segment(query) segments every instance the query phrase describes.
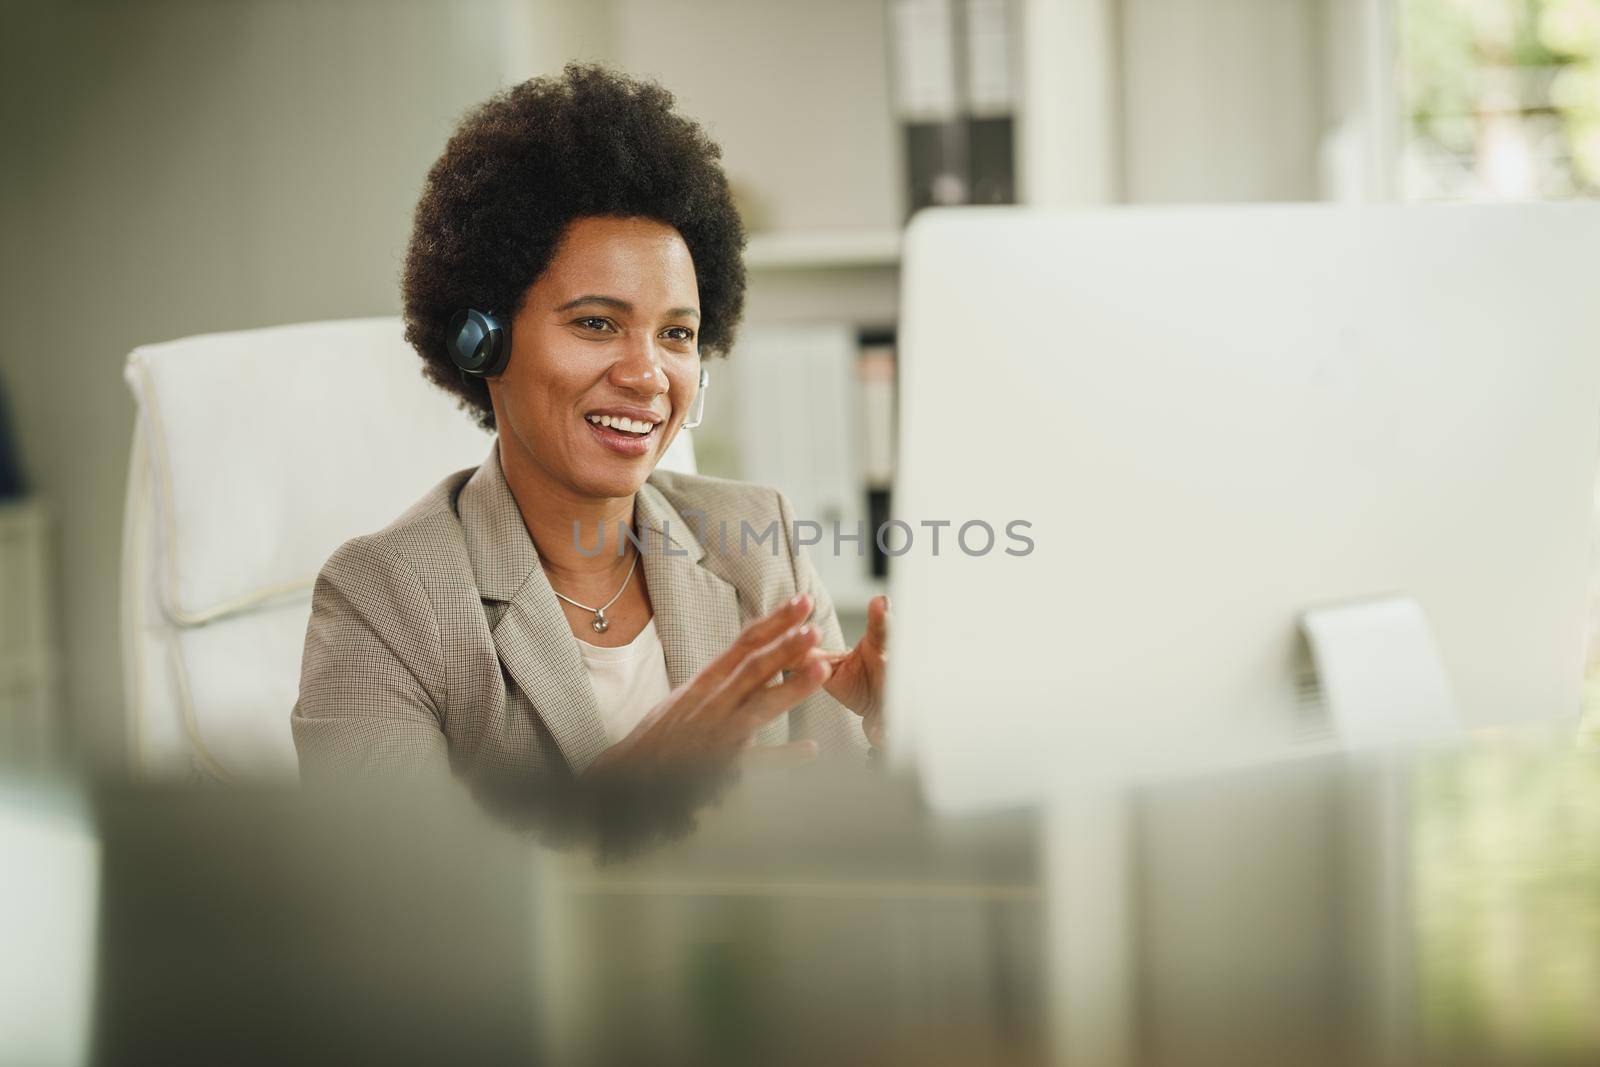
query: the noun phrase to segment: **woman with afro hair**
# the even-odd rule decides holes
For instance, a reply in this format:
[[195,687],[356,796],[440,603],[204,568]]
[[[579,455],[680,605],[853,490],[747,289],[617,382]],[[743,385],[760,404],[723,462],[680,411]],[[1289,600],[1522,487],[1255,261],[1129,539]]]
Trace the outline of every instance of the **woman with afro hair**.
[[481,466],[453,474],[384,530],[346,542],[326,563],[316,583],[292,731],[307,778],[390,771],[563,780],[725,767],[751,744],[861,756],[879,736],[888,604],[876,597],[863,641],[846,650],[830,599],[795,537],[790,504],[774,490],[656,468],[696,407],[707,379],[702,359],[729,352],[743,307],[745,235],[714,144],[661,87],[591,66],[569,65],[561,76],[519,83],[468,113],[431,170],[417,208],[402,281],[406,337],[422,358],[423,373],[496,437]]

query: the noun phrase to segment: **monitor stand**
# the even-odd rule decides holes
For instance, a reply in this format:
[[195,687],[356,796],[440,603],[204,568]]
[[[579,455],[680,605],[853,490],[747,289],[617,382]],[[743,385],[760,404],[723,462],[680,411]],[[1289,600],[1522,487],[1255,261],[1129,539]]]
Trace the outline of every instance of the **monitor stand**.
[[1368,749],[1454,741],[1464,734],[1427,616],[1415,599],[1403,595],[1318,607],[1305,612],[1302,621],[1329,716],[1341,748]]

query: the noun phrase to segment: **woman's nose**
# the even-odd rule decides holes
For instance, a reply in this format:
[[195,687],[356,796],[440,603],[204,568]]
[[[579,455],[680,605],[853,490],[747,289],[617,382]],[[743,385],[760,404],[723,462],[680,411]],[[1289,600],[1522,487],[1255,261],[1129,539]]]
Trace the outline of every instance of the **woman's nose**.
[[625,357],[613,365],[610,376],[613,383],[621,388],[652,397],[668,392],[669,386],[663,365],[653,344],[646,340],[630,345]]

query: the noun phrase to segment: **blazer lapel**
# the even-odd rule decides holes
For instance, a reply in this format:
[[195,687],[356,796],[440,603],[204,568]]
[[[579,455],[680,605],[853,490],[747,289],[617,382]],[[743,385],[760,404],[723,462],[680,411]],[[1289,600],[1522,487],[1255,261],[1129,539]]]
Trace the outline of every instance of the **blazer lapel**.
[[[539,562],[537,551],[504,478],[496,447],[462,490],[458,503],[469,558],[482,596],[508,605],[491,633],[502,664],[549,729],[573,773],[582,773],[609,744],[589,678],[564,614]],[[681,686],[736,639],[743,623],[736,588],[703,565],[707,554],[687,524],[657,488],[647,483],[635,497],[635,520],[645,546],[642,565],[672,688]],[[787,722],[782,717],[758,730],[755,741],[771,745],[788,740]]]
[[[734,642],[743,626],[736,587],[702,565],[707,554],[689,526],[656,487],[647,483],[635,497],[636,524],[645,545],[643,565],[658,632],[663,645],[669,682],[674,689],[687,683],[697,672]],[[787,741],[787,722],[781,718],[763,726],[754,739],[763,745]]]
[[538,554],[499,466],[498,446],[463,488],[458,505],[471,562],[482,597],[507,602],[507,608],[491,633],[501,662],[546,724],[573,773],[582,773],[609,744],[589,678],[563,612],[538,561]]
[[609,744],[589,678],[563,612],[540,568],[536,568],[493,630],[493,637],[503,665],[542,717],[572,771],[580,775]]

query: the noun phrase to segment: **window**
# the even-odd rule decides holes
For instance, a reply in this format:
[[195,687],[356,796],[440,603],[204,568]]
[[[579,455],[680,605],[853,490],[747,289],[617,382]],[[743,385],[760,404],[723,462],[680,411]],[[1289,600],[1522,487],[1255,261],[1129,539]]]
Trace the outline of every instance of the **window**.
[[1406,199],[1528,199],[1600,195],[1600,0],[1399,0],[1401,79],[1406,118],[1400,190]]

